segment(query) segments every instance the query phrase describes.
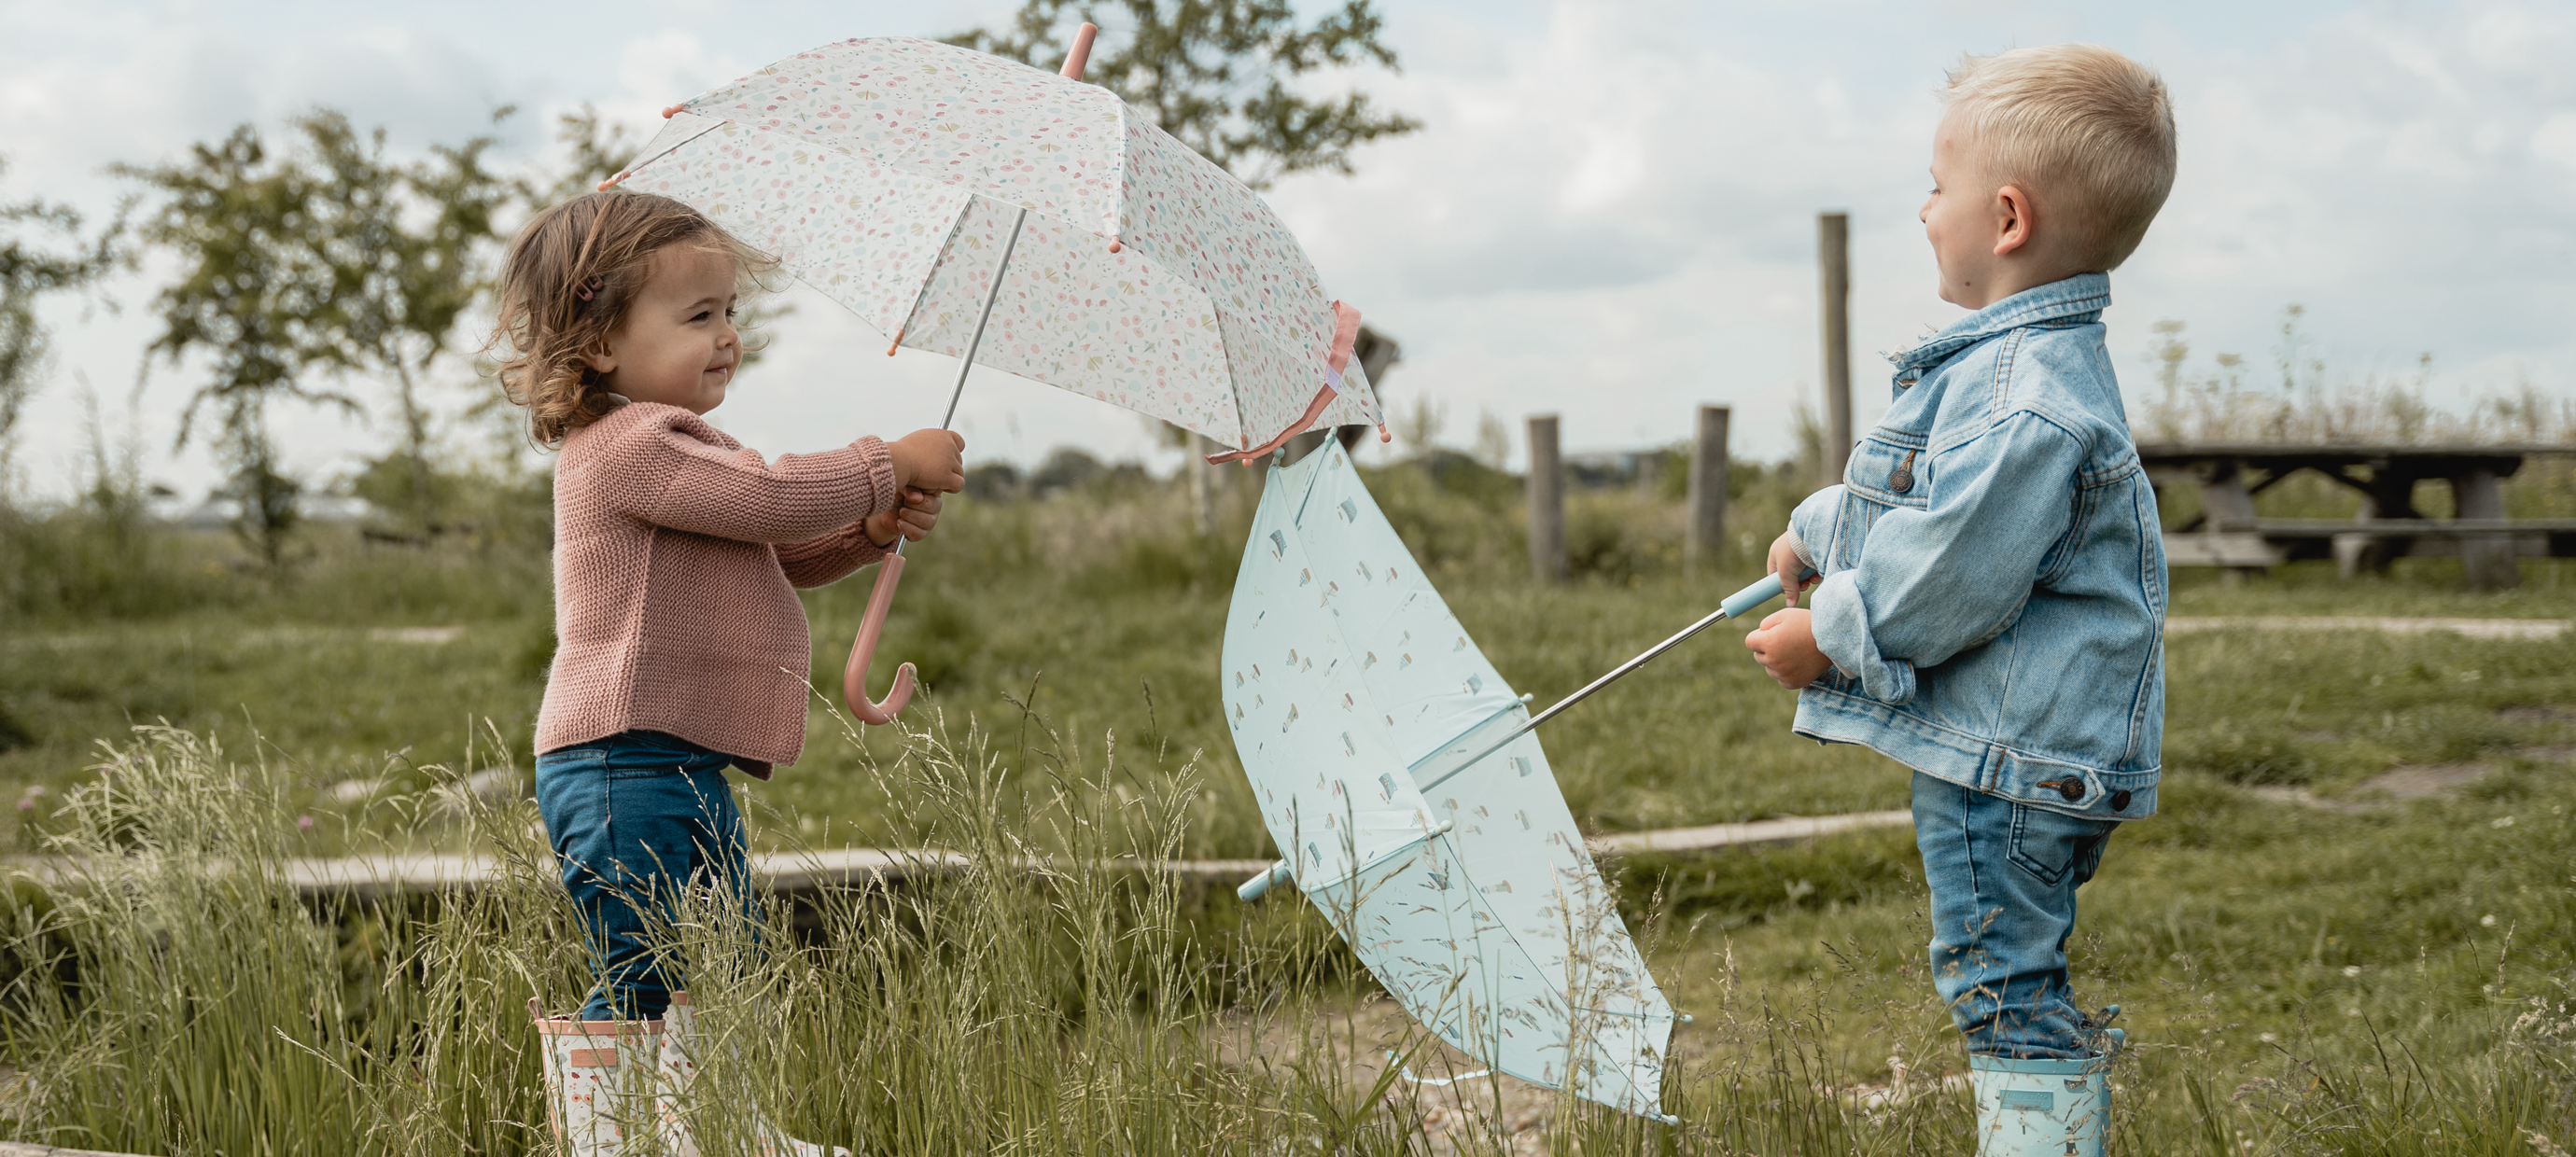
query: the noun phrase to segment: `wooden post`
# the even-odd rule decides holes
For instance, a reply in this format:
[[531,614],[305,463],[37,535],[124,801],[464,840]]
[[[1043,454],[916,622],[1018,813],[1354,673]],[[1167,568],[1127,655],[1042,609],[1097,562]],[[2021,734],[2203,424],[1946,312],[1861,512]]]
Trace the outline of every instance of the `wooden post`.
[[1529,458],[1527,489],[1529,508],[1529,543],[1534,577],[1540,584],[1561,584],[1567,578],[1567,565],[1558,418],[1552,414],[1528,418]]
[[[2519,578],[2514,539],[2510,533],[2463,535],[2459,547],[2465,581],[2470,590],[2501,590],[2518,586]],[[2506,517],[2498,478],[2494,470],[2471,467],[2452,477],[2456,519],[2502,519]]]
[[1695,446],[1688,483],[1689,529],[1685,553],[1685,577],[1695,577],[1707,569],[1713,569],[1724,553],[1727,498],[1729,407],[1705,405],[1699,407]]
[[1850,449],[1854,443],[1850,381],[1848,215],[1844,213],[1822,213],[1818,217],[1822,299],[1823,374],[1826,403],[1825,462],[1828,485],[1842,481]]

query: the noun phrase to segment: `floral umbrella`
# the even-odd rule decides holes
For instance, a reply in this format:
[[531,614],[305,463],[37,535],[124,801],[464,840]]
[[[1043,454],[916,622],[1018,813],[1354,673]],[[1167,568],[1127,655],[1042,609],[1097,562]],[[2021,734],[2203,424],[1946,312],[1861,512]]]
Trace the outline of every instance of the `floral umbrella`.
[[791,57],[668,110],[665,128],[616,182],[690,203],[744,239],[779,254],[791,274],[856,312],[900,346],[929,350],[1106,400],[1203,434],[1244,457],[1316,424],[1383,424],[1374,395],[1346,354],[1357,317],[1335,304],[1290,231],[1256,194],[1104,89],[997,57],[923,39],[871,38],[843,41]]
[[[1250,190],[1104,89],[1078,81],[1092,31],[1087,25],[1061,75],[939,42],[901,38],[855,38],[801,53],[664,111],[666,124],[632,168],[606,181],[688,202],[744,240],[777,253],[787,271],[890,335],[889,355],[905,345],[961,359],[943,428],[952,420],[968,374],[977,363],[1094,397],[1170,422],[1235,448],[1210,460],[1254,458],[1320,423],[1384,424],[1364,374],[1349,358],[1360,316],[1332,298],[1284,223]],[[909,701],[914,669],[904,664],[883,703],[866,700],[865,675],[903,566],[900,542],[881,572],[844,677],[844,700],[858,718],[882,725]]]

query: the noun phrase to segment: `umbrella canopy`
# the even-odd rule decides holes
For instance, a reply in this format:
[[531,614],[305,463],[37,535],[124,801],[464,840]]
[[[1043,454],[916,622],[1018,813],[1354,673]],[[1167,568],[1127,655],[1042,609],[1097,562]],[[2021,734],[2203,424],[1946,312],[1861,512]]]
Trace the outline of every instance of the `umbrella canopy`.
[[1226,716],[1267,825],[1300,888],[1328,917],[1388,991],[1427,1029],[1500,1071],[1659,1119],[1663,1056],[1674,1015],[1643,963],[1587,850],[1534,734],[1522,734],[1453,778],[1446,774],[1492,747],[1528,719],[1525,706],[1457,622],[1375,504],[1339,444],[1331,440],[1292,467],[1270,471],[1239,575],[1225,635],[1221,675]]
[[[778,254],[792,275],[856,312],[899,345],[930,350],[1102,399],[1190,429],[1242,451],[1316,423],[1381,424],[1377,401],[1355,363],[1326,379],[1338,319],[1319,277],[1288,229],[1256,194],[1103,88],[985,54],[923,39],[870,38],[839,42],[785,59],[669,110],[666,126],[618,181],[691,204],[743,239]],[[986,301],[995,301],[989,335],[975,341]]]

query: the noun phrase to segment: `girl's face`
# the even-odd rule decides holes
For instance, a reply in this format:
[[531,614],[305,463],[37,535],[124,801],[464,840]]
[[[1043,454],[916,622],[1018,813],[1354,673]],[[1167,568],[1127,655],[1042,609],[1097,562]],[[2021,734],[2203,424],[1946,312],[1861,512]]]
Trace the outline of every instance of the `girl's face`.
[[670,404],[703,416],[723,402],[728,383],[741,358],[741,341],[732,321],[737,273],[733,260],[724,253],[694,246],[672,246],[655,254],[647,282],[628,307],[620,325],[608,338],[607,349],[587,356],[606,388],[633,401]]

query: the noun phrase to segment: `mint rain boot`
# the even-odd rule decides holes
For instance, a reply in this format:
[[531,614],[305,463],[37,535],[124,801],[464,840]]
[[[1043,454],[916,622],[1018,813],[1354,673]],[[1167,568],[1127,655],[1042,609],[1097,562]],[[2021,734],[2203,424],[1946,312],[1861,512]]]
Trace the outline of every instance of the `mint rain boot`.
[[1972,1054],[1970,1075],[1976,1103],[1979,1157],[2103,1157],[2110,1115],[2109,1057],[2019,1060]]
[[[697,1076],[698,1064],[692,1050],[698,1047],[694,1008],[687,992],[674,992],[662,1023],[655,1104],[665,1151],[671,1157],[702,1157],[694,1135],[684,1119],[686,1103]],[[775,1125],[755,1106],[750,1114],[756,1139],[755,1157],[851,1157],[850,1150],[836,1146],[829,1147],[793,1138]]]
[[528,1008],[541,1042],[540,1059],[550,1124],[563,1157],[614,1157],[627,1151],[629,1137],[644,1138],[653,1108],[653,1076],[656,1070],[659,1021],[593,1021],[543,1016],[539,1002],[531,997]]

